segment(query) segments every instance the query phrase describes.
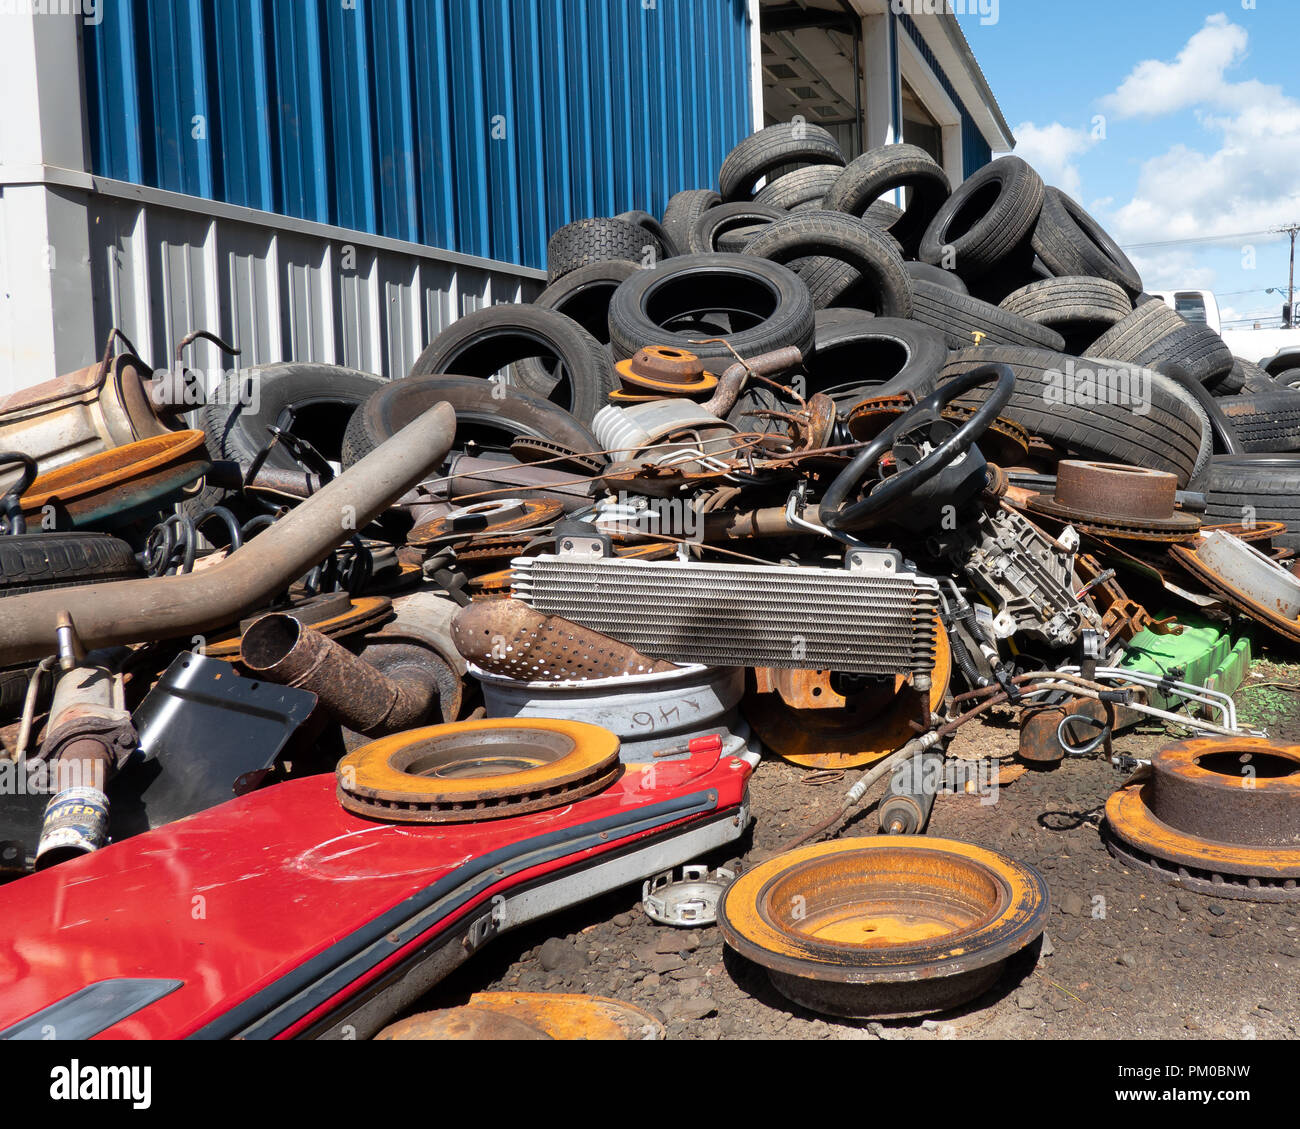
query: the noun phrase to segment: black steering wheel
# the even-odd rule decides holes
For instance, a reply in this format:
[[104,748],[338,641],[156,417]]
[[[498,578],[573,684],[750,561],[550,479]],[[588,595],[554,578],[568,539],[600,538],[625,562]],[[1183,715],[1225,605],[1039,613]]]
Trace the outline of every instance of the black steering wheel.
[[[908,502],[910,496],[971,448],[1008,404],[1015,386],[1015,372],[1005,363],[988,363],[954,379],[904,413],[863,449],[832,483],[820,504],[819,517],[825,528],[837,532],[854,532],[883,522]],[[930,422],[957,397],[996,377],[997,384],[978,411],[914,465],[878,483],[864,499],[846,505],[846,500],[858,492],[863,480],[900,437],[924,422]]]

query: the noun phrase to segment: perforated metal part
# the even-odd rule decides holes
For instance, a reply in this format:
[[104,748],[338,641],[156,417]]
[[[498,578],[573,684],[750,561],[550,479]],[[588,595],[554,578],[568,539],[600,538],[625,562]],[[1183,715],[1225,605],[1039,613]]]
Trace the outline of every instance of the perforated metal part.
[[453,639],[461,655],[484,671],[529,683],[540,681],[577,681],[675,670],[673,663],[646,658],[627,645],[559,617],[547,616],[517,600],[495,600],[475,603],[459,612],[452,624]]
[[870,574],[840,570],[771,566],[592,559],[540,556],[512,561],[515,596],[545,614],[559,615],[634,646],[642,655],[710,666],[761,666],[887,675],[929,672],[934,665],[939,592],[936,580],[904,572]]

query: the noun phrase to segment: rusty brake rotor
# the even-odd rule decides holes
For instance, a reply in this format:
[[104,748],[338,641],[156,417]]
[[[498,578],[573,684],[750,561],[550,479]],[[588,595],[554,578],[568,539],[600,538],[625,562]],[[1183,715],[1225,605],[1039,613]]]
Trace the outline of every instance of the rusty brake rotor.
[[1300,899],[1300,747],[1257,738],[1202,738],[1171,744],[1153,757],[1149,774],[1112,794],[1106,805],[1106,845],[1119,859],[1155,873],[1162,880],[1217,897],[1273,902]]
[[1200,529],[1199,518],[1176,510],[1177,477],[1173,474],[1124,465],[1078,460],[1062,460],[1057,467],[1057,483],[1054,496],[1035,495],[1028,500],[1027,507],[1031,513],[1071,524],[1084,531],[1124,539],[1175,541],[1188,539]]
[[740,955],[766,968],[775,987],[792,1001],[818,1012],[853,1017],[899,1018],[950,1009],[981,994],[1000,978],[1007,960],[1039,939],[1050,911],[1047,884],[1032,867],[971,844],[914,835],[838,840],[799,848],[758,865],[726,888],[719,907],[719,926],[728,945]]

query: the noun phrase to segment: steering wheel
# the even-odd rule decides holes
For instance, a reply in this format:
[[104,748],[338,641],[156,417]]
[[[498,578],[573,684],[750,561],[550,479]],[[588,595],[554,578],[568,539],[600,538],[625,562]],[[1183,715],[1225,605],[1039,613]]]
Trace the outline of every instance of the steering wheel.
[[[853,459],[827,490],[819,509],[819,518],[828,531],[853,532],[880,524],[903,507],[914,493],[969,450],[1007,406],[1016,384],[1013,370],[1004,363],[988,363],[954,379],[896,419]],[[864,499],[845,505],[846,500],[858,491],[867,474],[874,469],[882,457],[893,448],[899,436],[933,420],[956,398],[996,377],[997,384],[980,408],[949,436],[914,465],[878,483]]]

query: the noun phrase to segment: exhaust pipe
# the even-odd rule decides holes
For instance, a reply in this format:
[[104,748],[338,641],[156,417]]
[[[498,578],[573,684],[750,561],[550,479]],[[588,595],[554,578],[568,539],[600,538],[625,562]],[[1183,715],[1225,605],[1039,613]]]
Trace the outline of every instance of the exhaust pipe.
[[350,729],[366,736],[378,737],[412,728],[427,720],[438,698],[434,679],[391,678],[324,635],[285,613],[272,613],[260,618],[244,632],[241,642],[240,662],[251,672],[271,682],[314,692],[327,710]]
[[40,659],[52,651],[59,613],[69,613],[87,649],[186,636],[225,626],[260,606],[378,516],[443,463],[455,436],[455,412],[445,402],[426,412],[324,488],[222,562],[187,575],[120,581],[83,587],[67,587],[4,598],[0,624],[0,662],[7,666]]

